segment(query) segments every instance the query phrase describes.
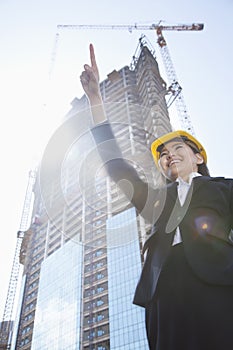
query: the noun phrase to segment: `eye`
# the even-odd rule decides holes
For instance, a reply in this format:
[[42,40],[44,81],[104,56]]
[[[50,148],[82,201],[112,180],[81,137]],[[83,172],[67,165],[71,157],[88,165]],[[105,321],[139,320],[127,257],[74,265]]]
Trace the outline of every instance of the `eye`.
[[160,155],[160,159],[161,158],[165,156],[167,156],[168,152],[166,151],[162,151]]
[[180,144],[176,146],[175,149],[176,150],[181,149],[179,148],[183,148],[183,146],[184,145]]

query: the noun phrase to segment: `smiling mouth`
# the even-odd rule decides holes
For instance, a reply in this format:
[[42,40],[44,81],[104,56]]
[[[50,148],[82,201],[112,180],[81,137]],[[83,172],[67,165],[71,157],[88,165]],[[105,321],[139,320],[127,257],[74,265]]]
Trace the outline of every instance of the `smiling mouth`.
[[168,167],[172,167],[171,166],[180,162],[179,160],[174,160],[170,162],[168,166]]

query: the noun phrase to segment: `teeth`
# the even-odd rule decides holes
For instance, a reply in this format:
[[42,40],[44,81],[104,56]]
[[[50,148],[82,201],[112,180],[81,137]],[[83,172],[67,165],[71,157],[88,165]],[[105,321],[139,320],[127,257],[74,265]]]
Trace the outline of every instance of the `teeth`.
[[170,166],[176,163],[179,163],[179,160],[174,160],[170,162],[169,165]]

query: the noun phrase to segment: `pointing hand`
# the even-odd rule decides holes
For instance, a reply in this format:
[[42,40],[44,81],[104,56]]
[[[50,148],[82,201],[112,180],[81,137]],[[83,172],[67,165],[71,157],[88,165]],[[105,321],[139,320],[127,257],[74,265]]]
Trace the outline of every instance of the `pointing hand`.
[[91,65],[85,64],[84,66],[84,70],[81,75],[80,78],[81,83],[84,90],[86,94],[90,101],[92,100],[100,97],[99,80],[99,73],[95,57],[94,48],[92,44],[90,44],[90,57]]

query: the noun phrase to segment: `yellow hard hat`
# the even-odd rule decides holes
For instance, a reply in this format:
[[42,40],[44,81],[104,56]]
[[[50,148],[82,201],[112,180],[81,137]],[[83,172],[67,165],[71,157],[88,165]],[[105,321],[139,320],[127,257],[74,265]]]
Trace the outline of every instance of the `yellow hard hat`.
[[165,144],[177,138],[182,140],[188,144],[191,143],[190,146],[194,146],[194,147],[202,156],[205,163],[207,163],[207,155],[205,150],[201,143],[193,136],[187,132],[183,130],[178,130],[166,134],[160,137],[154,141],[151,145],[151,149],[154,160],[157,166],[158,166],[158,162],[160,157],[160,152],[159,148]]

